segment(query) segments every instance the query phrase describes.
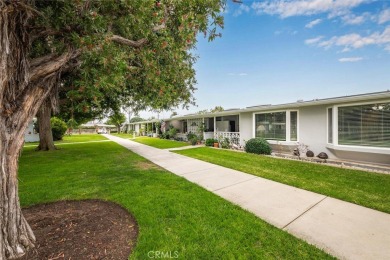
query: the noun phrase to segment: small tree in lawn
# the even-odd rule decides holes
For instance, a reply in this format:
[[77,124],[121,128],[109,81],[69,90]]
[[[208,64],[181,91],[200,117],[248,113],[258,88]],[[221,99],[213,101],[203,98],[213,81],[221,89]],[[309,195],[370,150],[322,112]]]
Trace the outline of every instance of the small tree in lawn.
[[126,118],[125,114],[115,111],[117,112],[113,112],[109,117],[109,121],[108,119],[107,124],[111,124],[116,126],[117,128],[117,132],[120,133],[121,131],[122,124],[126,122]]

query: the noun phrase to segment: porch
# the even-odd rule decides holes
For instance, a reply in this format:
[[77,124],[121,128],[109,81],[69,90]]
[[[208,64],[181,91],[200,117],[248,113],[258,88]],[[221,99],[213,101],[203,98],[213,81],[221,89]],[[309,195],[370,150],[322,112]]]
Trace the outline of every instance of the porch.
[[186,119],[179,119],[168,121],[167,120],[166,129],[171,125],[178,130],[177,137],[187,140],[187,135],[191,133],[198,135],[203,134],[203,140],[214,138],[220,140],[228,139],[230,143],[233,143],[240,146],[240,133],[239,128],[240,124],[239,119],[239,115],[228,115],[226,116],[202,117]]

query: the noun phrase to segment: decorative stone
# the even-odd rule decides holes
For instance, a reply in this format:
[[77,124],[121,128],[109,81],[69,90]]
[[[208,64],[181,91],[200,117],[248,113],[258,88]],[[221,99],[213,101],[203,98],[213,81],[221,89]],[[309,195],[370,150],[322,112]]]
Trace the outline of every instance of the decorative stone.
[[314,152],[310,150],[309,150],[306,152],[306,156],[309,157],[314,157]]
[[293,151],[293,155],[298,156],[300,156],[300,152],[299,152],[298,148],[295,148]]
[[316,156],[319,158],[322,159],[328,159],[328,155],[326,153],[322,152]]

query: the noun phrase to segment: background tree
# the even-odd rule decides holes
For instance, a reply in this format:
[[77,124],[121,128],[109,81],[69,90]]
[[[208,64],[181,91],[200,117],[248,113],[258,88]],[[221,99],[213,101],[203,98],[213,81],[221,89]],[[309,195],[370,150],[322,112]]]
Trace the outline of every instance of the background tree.
[[[79,1],[36,1],[40,11],[45,14],[44,19],[37,19],[36,26],[47,28],[46,33],[39,34],[33,46],[33,53],[61,52],[64,48],[84,49],[82,53],[72,67],[68,68],[64,73],[70,75],[70,85],[63,84],[63,89],[70,90],[65,93],[66,101],[73,103],[73,109],[86,113],[114,109],[121,106],[120,102],[124,99],[131,100],[130,104],[136,111],[147,108],[156,109],[166,109],[180,105],[187,106],[194,103],[192,95],[196,81],[193,67],[196,57],[188,51],[195,45],[197,32],[207,32],[209,17],[214,25],[222,25],[222,19],[218,14],[222,4],[222,0],[206,1],[198,1],[185,2],[181,1],[123,1],[119,3],[114,1],[87,1],[83,3]],[[57,93],[52,93],[49,97],[50,101],[44,103],[45,108],[39,111],[48,111],[56,105],[55,99]],[[208,31],[210,39],[214,38],[217,34],[215,28]],[[140,40],[129,40],[130,37]],[[47,114],[47,119],[40,122],[49,121]]]
[[126,118],[125,114],[117,111],[114,111],[109,117],[107,124],[114,125],[117,127],[117,132],[120,133],[121,131],[122,124],[126,122]]
[[141,122],[141,121],[145,121],[145,119],[141,117],[137,116],[135,117],[134,117],[130,119],[130,123]]
[[178,115],[179,114],[175,111],[174,110],[170,116],[170,118],[171,118]]
[[211,113],[221,112],[225,110],[224,109],[222,106],[216,106],[215,108],[211,109],[210,110]]
[[[12,259],[23,255],[27,249],[32,247],[36,238],[21,212],[18,193],[18,181],[17,177],[18,159],[24,140],[24,133],[29,122],[43,104],[48,108],[58,107],[58,97],[61,90],[68,89],[64,94],[73,105],[74,109],[86,113],[107,107],[117,108],[122,98],[134,100],[132,104],[136,109],[152,108],[167,109],[175,106],[192,104],[195,79],[194,63],[196,59],[189,50],[195,46],[197,32],[208,32],[210,41],[218,35],[215,27],[223,25],[223,19],[220,15],[220,11],[224,4],[223,0],[156,1],[152,0],[97,1],[69,0],[46,1],[40,0],[0,0],[0,152],[1,164],[0,179],[2,186],[0,193],[0,259]],[[69,80],[64,80],[63,76],[68,74]]]

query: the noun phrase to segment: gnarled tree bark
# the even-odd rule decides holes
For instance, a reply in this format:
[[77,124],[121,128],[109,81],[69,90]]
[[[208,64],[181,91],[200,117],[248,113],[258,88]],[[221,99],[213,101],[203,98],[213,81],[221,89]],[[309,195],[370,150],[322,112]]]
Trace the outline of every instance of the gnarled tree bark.
[[52,108],[51,103],[49,99],[47,99],[42,103],[41,107],[38,111],[37,117],[38,121],[39,131],[39,144],[36,150],[48,151],[49,150],[56,150],[56,148],[54,144],[51,126],[50,120],[51,118]]
[[0,0],[0,184],[1,188],[0,193],[0,259],[13,259],[24,255],[27,250],[34,246],[35,238],[33,232],[23,216],[20,205],[18,191],[18,159],[24,143],[24,133],[28,123],[37,112],[42,103],[56,85],[61,68],[74,56],[75,52],[69,52],[51,59],[40,59],[31,66],[27,56],[30,44],[28,37],[27,24],[33,11],[28,8],[29,0],[13,1]]

